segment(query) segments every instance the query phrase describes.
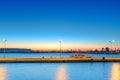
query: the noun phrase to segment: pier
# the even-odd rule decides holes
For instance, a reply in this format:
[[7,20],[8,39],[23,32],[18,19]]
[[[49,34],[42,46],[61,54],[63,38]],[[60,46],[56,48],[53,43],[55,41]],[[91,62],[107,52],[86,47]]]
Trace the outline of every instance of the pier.
[[0,58],[0,63],[36,63],[49,62],[120,62],[120,58],[106,58],[103,57],[99,58]]

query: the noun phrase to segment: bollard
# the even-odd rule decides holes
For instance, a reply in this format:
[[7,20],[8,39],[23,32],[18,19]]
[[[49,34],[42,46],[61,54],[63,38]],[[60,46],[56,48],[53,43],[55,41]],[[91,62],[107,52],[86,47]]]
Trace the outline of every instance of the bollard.
[[105,57],[102,57],[103,61],[105,61]]

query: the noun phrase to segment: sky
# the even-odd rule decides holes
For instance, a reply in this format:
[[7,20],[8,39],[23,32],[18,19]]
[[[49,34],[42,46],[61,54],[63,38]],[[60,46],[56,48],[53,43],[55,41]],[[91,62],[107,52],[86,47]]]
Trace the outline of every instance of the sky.
[[120,1],[118,0],[0,0],[0,47],[3,47],[3,43],[2,39],[6,39],[8,41],[7,42],[6,46],[10,48],[27,48],[43,50],[59,50],[59,41],[62,40],[62,49],[68,49],[66,50],[76,49],[74,50],[81,49],[85,50],[90,49],[100,49],[103,47],[109,47],[110,45],[109,41],[114,40],[115,40],[114,45],[113,43],[114,48],[120,48]]

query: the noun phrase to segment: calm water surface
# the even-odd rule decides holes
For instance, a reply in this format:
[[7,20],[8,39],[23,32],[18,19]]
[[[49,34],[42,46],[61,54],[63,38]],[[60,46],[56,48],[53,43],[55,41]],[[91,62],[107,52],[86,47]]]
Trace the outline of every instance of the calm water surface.
[[[5,53],[0,53],[0,57],[3,57],[5,55],[7,57],[16,57],[14,58],[22,57],[27,58],[25,57],[30,57],[35,58],[36,56],[36,58],[40,57],[44,57],[42,56],[47,57],[60,57],[60,53],[7,53],[3,54]],[[88,54],[84,53],[61,53],[61,56],[64,57],[69,57],[70,55],[77,54],[89,56],[96,57],[120,57],[120,54],[96,54],[86,53]]]
[[[116,62],[107,62],[109,63],[97,62],[96,63],[88,62],[85,63],[83,62],[79,63],[0,63],[0,80],[120,80],[120,63]],[[39,57],[43,56],[47,57],[52,56],[58,57],[60,55],[58,54],[49,54],[45,53],[47,54],[6,54],[7,57]],[[109,55],[111,56],[105,55],[99,55],[102,56],[108,56],[108,57],[112,56],[116,56],[118,57],[120,55]],[[67,57],[68,56],[72,54],[64,54],[63,57]],[[5,54],[0,54],[0,58],[1,57]],[[96,57],[98,57],[97,54],[93,56]],[[88,54],[91,55],[93,54]],[[87,53],[86,55],[88,55]]]

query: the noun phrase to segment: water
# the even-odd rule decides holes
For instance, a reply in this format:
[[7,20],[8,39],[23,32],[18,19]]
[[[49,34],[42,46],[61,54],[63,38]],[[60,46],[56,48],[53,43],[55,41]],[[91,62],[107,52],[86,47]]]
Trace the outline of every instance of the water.
[[[0,63],[0,80],[120,80],[120,63],[116,62],[107,62],[109,63],[98,62],[94,63],[90,62],[81,62],[79,63]],[[14,54],[10,53],[12,54],[6,54],[7,57],[40,57],[44,56],[46,57],[53,56],[57,57],[60,55],[58,54],[47,54],[49,53],[41,54]],[[66,57],[67,57],[72,54],[64,54],[61,56]],[[111,56],[119,56],[119,53],[118,55],[112,54]],[[98,57],[98,55],[96,54],[94,54],[94,57]],[[0,58],[1,57],[5,54],[0,54]],[[99,55],[102,56],[106,56],[111,57],[107,55]],[[91,54],[85,54],[88,55],[93,55]]]
[[[32,57],[30,58],[35,58],[44,57],[42,56],[47,57],[60,57],[60,53],[0,53],[0,57],[3,57],[5,55],[7,57],[11,58],[11,57],[15,58],[19,58],[19,57],[23,58],[27,58]],[[98,54],[84,53],[61,53],[61,56],[64,57],[69,57],[70,55],[77,54],[89,56],[96,57],[120,57],[120,54]]]

